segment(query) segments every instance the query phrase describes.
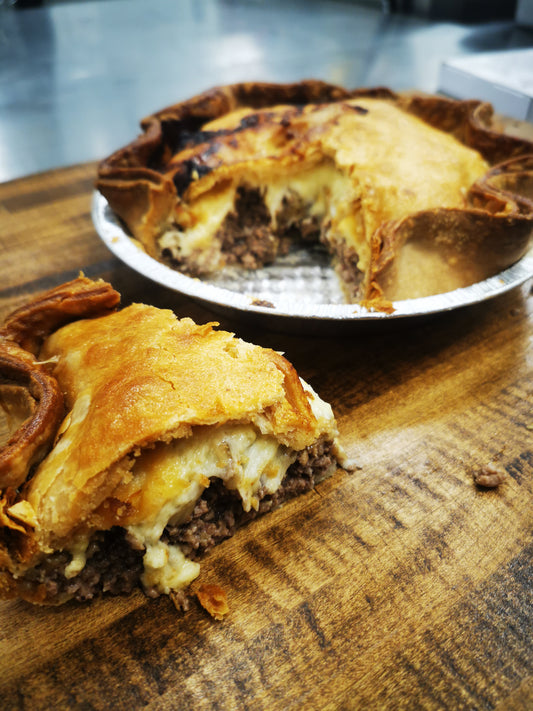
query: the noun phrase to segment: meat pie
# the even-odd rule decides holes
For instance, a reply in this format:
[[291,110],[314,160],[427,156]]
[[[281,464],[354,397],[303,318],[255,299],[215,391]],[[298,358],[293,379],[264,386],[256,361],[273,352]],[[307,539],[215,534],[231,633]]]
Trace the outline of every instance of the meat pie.
[[149,255],[191,276],[209,275],[231,264],[251,269],[270,263],[297,242],[319,242],[328,250],[348,300],[388,309],[388,301],[440,293],[473,284],[511,265],[527,251],[533,222],[533,144],[498,132],[490,125],[491,106],[479,102],[396,94],[386,89],[347,90],[312,80],[293,85],[243,84],[217,88],[143,119],[143,134],[99,165],[97,187]]
[[80,278],[49,292],[9,317],[0,333],[0,394],[5,409],[15,413],[13,388],[22,389],[28,404],[0,453],[0,594],[51,605],[71,599],[85,600],[102,593],[124,593],[140,585],[148,595],[180,595],[199,574],[198,558],[249,520],[276,507],[287,498],[310,490],[317,481],[332,474],[343,460],[332,410],[277,352],[245,342],[211,324],[197,325],[190,318],[177,319],[173,312],[138,303],[117,310],[119,295],[108,284]]

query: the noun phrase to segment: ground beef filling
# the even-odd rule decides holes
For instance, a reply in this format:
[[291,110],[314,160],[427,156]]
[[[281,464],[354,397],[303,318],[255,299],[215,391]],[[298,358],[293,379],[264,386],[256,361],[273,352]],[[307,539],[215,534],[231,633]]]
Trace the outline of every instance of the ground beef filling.
[[115,527],[107,531],[97,532],[91,539],[87,552],[87,563],[79,574],[71,578],[65,578],[64,570],[72,558],[71,554],[65,551],[58,552],[46,558],[37,566],[26,573],[21,584],[28,584],[32,587],[41,586],[47,602],[53,602],[54,598],[71,597],[79,601],[87,601],[100,594],[118,595],[130,593],[138,584],[143,571],[143,561],[144,549],[139,550],[132,546],[124,529]]
[[341,281],[349,299],[354,299],[360,297],[364,277],[364,273],[358,268],[359,256],[355,248],[348,246],[344,240],[335,240],[334,246],[336,257],[336,270],[340,277]]
[[322,233],[322,221],[320,216],[311,214],[311,204],[303,199],[295,190],[289,190],[282,199],[280,208],[276,214],[276,219],[277,231],[281,238],[287,239],[292,241],[299,240],[318,243]]
[[214,479],[198,501],[190,517],[182,524],[176,527],[168,526],[163,536],[169,543],[178,544],[188,558],[196,560],[219,543],[233,535],[237,529],[252,520],[280,506],[284,501],[309,491],[324,477],[334,461],[329,451],[330,445],[321,442],[301,452],[295,463],[290,467],[279,488],[274,494],[267,494],[263,489],[257,493],[260,500],[258,510],[244,511],[238,494],[225,488],[221,480]]
[[226,216],[216,236],[221,244],[221,251],[225,256],[227,264],[239,264],[249,269],[256,269],[264,264],[271,263],[282,250],[282,246],[279,238],[272,230],[270,213],[264,202],[263,198],[259,189],[240,187],[237,191],[233,210]]
[[[215,478],[198,501],[193,512],[181,526],[167,526],[161,539],[171,544],[178,544],[188,558],[197,559],[220,542],[232,536],[237,529],[256,517],[276,508],[286,500],[312,489],[326,474],[335,460],[330,451],[331,443],[320,442],[301,452],[289,469],[278,490],[272,495],[259,490],[260,503],[258,511],[243,512],[239,495],[226,489],[221,480]],[[72,578],[66,578],[64,572],[72,557],[67,551],[58,552],[46,558],[36,567],[26,573],[20,583],[32,587],[39,585],[46,594],[46,601],[51,602],[66,595],[82,602],[103,594],[117,595],[130,593],[135,587],[139,586],[142,573],[144,549],[139,549],[123,528],[116,527],[109,530],[96,533],[91,540],[87,553],[87,562],[81,572]]]
[[237,189],[234,208],[225,218],[216,236],[221,244],[221,250],[228,264],[237,264],[249,269],[255,269],[273,262],[277,256],[287,254],[292,243],[300,241],[318,242],[321,234],[321,223],[319,217],[310,215],[310,204],[306,203],[295,191],[289,190],[282,200],[280,208],[275,216],[275,227],[269,210],[266,205],[260,189],[242,186]]
[[[358,257],[355,248],[347,246],[344,239],[330,239],[330,220],[325,221],[321,215],[311,213],[312,204],[292,189],[287,190],[274,217],[266,205],[262,189],[244,185],[237,188],[233,208],[225,217],[214,238],[220,245],[220,250],[227,265],[235,265],[253,270],[273,263],[277,257],[288,253],[292,245],[302,248],[305,243],[319,245],[335,256],[336,268],[344,282],[348,284],[349,296],[357,296],[363,275],[358,268]],[[164,247],[160,256],[173,267],[189,275],[199,277],[205,272],[198,250],[187,257],[181,257],[172,248]]]

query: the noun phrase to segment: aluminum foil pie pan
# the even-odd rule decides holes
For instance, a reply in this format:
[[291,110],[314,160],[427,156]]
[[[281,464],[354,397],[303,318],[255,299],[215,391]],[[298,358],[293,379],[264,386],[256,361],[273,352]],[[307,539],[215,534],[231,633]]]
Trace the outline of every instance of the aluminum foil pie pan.
[[92,202],[92,218],[99,236],[113,254],[132,269],[153,281],[170,289],[210,305],[213,309],[227,311],[230,316],[238,312],[249,314],[261,314],[268,317],[286,319],[291,323],[297,319],[318,322],[337,322],[386,321],[438,313],[478,303],[504,293],[522,284],[533,275],[533,248],[520,260],[509,268],[492,277],[467,287],[436,295],[394,302],[394,311],[390,314],[366,309],[356,304],[345,304],[339,283],[326,254],[319,248],[293,251],[273,264],[257,270],[246,270],[230,267],[213,276],[198,278],[189,277],[148,256],[137,241],[131,238],[102,195],[95,190]]

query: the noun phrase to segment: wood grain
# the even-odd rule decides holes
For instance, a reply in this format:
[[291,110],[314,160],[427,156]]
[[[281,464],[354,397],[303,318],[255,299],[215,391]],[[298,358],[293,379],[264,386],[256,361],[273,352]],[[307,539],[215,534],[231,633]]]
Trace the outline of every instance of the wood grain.
[[[142,594],[42,610],[16,601],[0,602],[0,705],[2,709],[180,709],[528,709],[533,707],[533,302],[530,283],[490,302],[424,320],[364,326],[316,337],[267,330],[264,325],[230,320],[146,280],[118,262],[99,241],[89,217],[95,166],[89,163],[0,185],[0,318],[34,294],[84,271],[88,276],[105,276],[123,295],[124,304],[137,300],[169,307],[198,321],[214,320],[245,338],[282,351],[335,410],[345,448],[361,467],[354,474],[339,473],[316,490],[249,526],[204,559],[200,581],[220,584],[227,591],[232,614],[217,624],[199,606],[180,617],[167,599],[147,600]],[[506,480],[497,490],[482,490],[473,484],[473,473],[492,460],[505,468]]]

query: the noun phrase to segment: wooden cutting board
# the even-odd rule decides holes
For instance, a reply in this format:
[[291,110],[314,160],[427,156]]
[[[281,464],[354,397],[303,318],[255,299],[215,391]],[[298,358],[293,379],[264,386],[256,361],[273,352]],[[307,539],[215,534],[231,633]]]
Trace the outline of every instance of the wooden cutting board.
[[[222,622],[213,621],[198,605],[181,617],[166,597],[150,601],[141,594],[46,610],[15,601],[0,602],[0,708],[5,709],[415,709],[533,709],[533,301],[530,282],[492,301],[428,319],[374,324],[316,336],[269,331],[264,325],[230,321],[139,276],[110,255],[91,226],[90,203],[95,164],[58,170],[0,185],[0,318],[34,294],[73,277],[82,269],[89,276],[107,278],[123,295],[123,304],[136,300],[169,307],[198,321],[216,320],[245,339],[281,350],[336,412],[345,449],[361,467],[352,474],[340,472],[315,490],[243,530],[204,559],[200,581],[220,584],[227,592],[232,613]],[[506,470],[505,482],[495,490],[476,488],[473,473],[493,461]]]

